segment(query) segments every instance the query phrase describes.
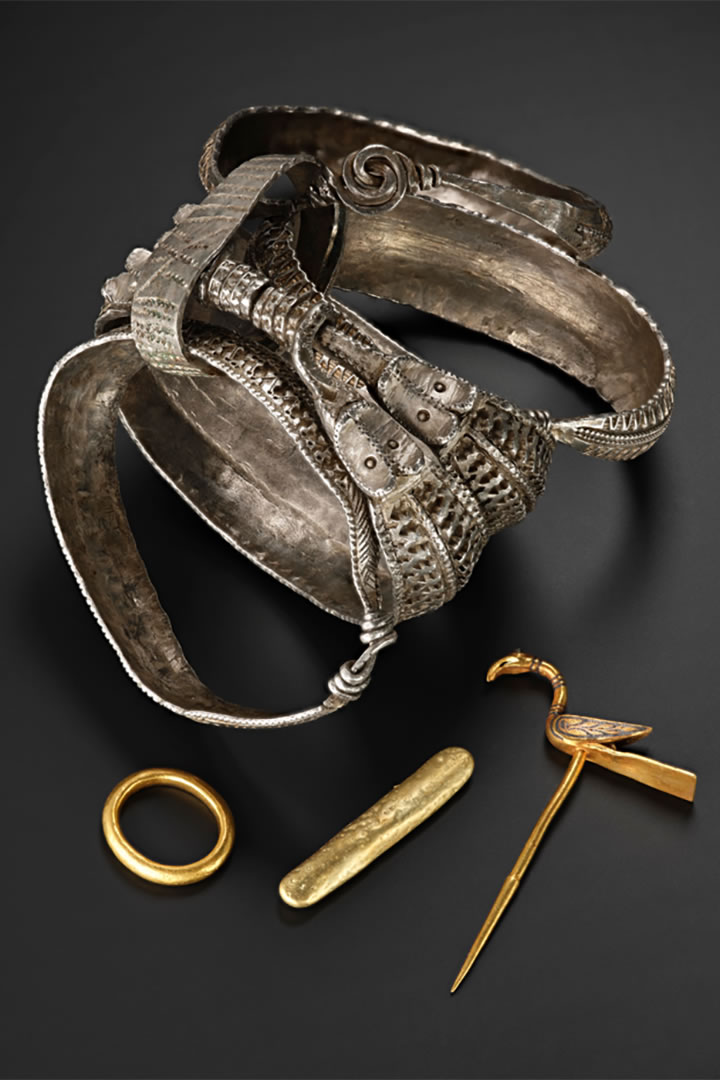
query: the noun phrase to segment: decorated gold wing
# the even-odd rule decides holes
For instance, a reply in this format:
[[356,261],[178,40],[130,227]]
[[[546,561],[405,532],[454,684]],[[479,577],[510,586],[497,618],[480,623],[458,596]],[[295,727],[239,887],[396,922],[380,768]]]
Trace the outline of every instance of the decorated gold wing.
[[551,722],[551,730],[560,737],[580,742],[613,743],[622,742],[627,744],[641,739],[652,732],[652,727],[648,726],[578,715],[562,714]]

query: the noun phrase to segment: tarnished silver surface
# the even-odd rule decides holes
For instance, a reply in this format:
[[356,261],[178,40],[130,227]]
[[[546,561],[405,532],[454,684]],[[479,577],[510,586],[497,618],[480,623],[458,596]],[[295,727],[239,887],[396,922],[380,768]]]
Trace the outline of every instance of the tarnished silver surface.
[[[129,673],[157,701],[196,720],[242,727],[306,722],[357,697],[368,684],[378,651],[395,640],[397,623],[445,604],[466,583],[489,536],[524,517],[541,493],[557,439],[597,456],[623,460],[651,447],[670,419],[674,374],[667,348],[653,323],[628,295],[578,260],[603,248],[610,235],[609,217],[593,199],[481,151],[333,110],[272,108],[246,110],[222,124],[204,149],[200,172],[211,193],[198,205],[179,208],[173,228],[150,250],[131,251],[125,272],[107,282],[95,340],[67,354],[50,377],[41,408],[40,446],[48,499],[60,541],[86,597]],[[140,559],[122,506],[114,465],[114,432],[119,414],[147,458],[212,527],[263,568],[331,613],[359,624],[364,651],[329,680],[329,695],[317,706],[280,716],[222,701],[203,685],[185,658]],[[565,370],[599,393],[615,412],[555,421],[544,413],[522,410],[409,353],[328,293],[329,284],[407,303],[517,346]],[[294,184],[293,194],[276,195],[281,176]]]

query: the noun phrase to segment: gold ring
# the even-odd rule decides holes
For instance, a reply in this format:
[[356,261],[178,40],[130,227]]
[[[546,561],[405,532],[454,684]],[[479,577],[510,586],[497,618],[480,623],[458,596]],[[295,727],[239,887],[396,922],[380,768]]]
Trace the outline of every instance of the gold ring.
[[[224,799],[209,785],[193,774],[178,770],[151,768],[133,773],[118,783],[108,796],[103,809],[102,824],[105,839],[117,859],[133,873],[154,883],[172,886],[196,883],[211,875],[224,863],[232,847],[235,830],[232,814]],[[162,864],[146,857],[130,844],[119,826],[119,814],[126,801],[139,790],[153,786],[164,786],[178,788],[196,797],[211,811],[218,825],[218,839],[212,850],[204,857],[194,862],[182,865]]]

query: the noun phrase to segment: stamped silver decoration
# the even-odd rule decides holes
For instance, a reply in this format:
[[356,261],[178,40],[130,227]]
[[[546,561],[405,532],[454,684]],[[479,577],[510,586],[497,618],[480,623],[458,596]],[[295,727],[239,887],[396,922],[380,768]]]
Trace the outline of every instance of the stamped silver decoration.
[[[628,294],[579,261],[601,249],[611,236],[608,213],[589,197],[473,148],[334,110],[279,108],[246,109],[215,131],[202,154],[201,175],[210,193],[200,204],[180,207],[171,229],[151,248],[131,251],[124,272],[106,282],[96,338],[59,361],[46,387],[40,415],[40,449],[48,501],[61,544],[94,613],[132,678],[158,702],[197,721],[236,726],[271,726],[309,721],[356,699],[368,685],[378,653],[396,639],[397,624],[445,604],[469,579],[489,536],[525,517],[541,493],[554,447],[559,440],[595,456],[625,460],[649,448],[668,424],[675,380],[667,348],[653,323]],[[118,417],[161,475],[227,540],[264,569],[332,614],[359,624],[362,651],[329,679],[329,692],[317,705],[280,715],[223,701],[207,689],[187,662],[137,551],[122,504],[114,465],[114,438]],[[343,304],[330,285],[404,302],[514,345],[574,375],[612,405],[613,413],[557,420],[540,411],[523,410],[410,353]],[[292,182],[294,194],[278,196],[274,186],[281,176]]]

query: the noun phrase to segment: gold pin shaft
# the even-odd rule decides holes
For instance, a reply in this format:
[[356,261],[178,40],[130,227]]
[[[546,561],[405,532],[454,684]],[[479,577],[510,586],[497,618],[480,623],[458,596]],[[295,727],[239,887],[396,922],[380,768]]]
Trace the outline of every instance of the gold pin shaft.
[[562,780],[540,816],[509,875],[505,881],[451,988],[451,993],[455,992],[468,973],[514,895],[550,824],[575,784],[586,761],[586,752],[583,748],[573,755]]

